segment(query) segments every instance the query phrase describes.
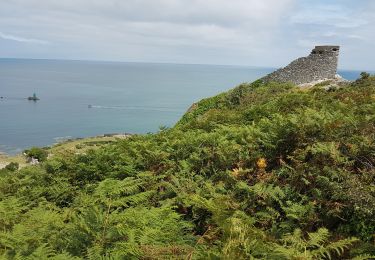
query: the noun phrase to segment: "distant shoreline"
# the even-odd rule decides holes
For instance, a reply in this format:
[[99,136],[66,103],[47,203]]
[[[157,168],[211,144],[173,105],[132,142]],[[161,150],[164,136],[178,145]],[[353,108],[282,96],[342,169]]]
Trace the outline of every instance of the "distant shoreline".
[[[97,138],[112,137],[121,139],[130,137],[131,136],[136,134],[126,133],[105,133],[107,134],[102,134],[93,136],[85,137],[81,137],[65,138],[67,139],[61,138],[61,141],[56,142],[51,145],[52,146],[56,145],[57,144],[68,142],[83,140],[88,139]],[[0,152],[1,154],[1,150]]]
[[[82,142],[89,141],[95,139],[113,138],[114,139],[124,139],[134,135],[136,134],[126,133],[105,133],[107,134],[102,134],[93,136],[83,137],[73,137],[64,139],[63,137],[59,142],[55,142],[50,145],[45,146],[41,146],[35,145],[37,147],[44,147],[48,149],[52,149],[53,147],[57,146],[74,142]],[[28,149],[34,146],[31,146],[24,149],[20,152],[15,154],[10,154],[4,151],[0,151],[0,163],[1,163],[4,158],[10,158],[20,156],[24,150]],[[0,164],[0,170],[2,168],[3,168]]]

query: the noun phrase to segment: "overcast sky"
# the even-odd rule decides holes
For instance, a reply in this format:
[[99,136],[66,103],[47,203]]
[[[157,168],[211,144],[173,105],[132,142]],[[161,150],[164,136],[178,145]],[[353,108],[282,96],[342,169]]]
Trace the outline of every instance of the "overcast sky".
[[323,44],[341,45],[339,66],[346,69],[375,70],[375,50],[373,49],[375,40],[375,0],[181,0],[0,0],[0,57],[70,59],[128,61],[244,65],[282,67],[296,57],[308,55],[314,45]]

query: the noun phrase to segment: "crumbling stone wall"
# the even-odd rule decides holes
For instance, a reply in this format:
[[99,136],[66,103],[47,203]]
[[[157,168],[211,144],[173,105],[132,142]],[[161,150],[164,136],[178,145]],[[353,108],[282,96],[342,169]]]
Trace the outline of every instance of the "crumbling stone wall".
[[277,70],[269,74],[262,79],[266,82],[272,81],[283,82],[291,82],[295,84],[302,84],[309,83],[315,81],[329,79],[334,79],[337,72],[337,67],[339,51],[339,46],[316,46],[312,51],[307,57],[302,57],[295,60],[285,67]]

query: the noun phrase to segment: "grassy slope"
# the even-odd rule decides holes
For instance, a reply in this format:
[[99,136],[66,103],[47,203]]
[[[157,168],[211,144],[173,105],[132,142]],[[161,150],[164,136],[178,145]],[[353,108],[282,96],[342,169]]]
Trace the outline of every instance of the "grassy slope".
[[327,91],[318,87],[303,90],[288,84],[271,83],[264,85],[259,82],[244,84],[228,92],[201,101],[172,128],[151,135],[135,136],[77,154],[73,151],[63,150],[38,167],[28,167],[16,172],[0,171],[1,252],[9,258],[52,255],[65,259],[72,257],[95,259],[106,256],[122,259],[140,258],[151,259],[179,258],[184,259],[319,259],[324,258],[345,259],[361,254],[365,260],[367,255],[375,254],[374,238],[375,228],[375,130],[375,77],[369,77],[337,90]]
[[27,165],[25,158],[21,155],[11,156],[9,156],[5,154],[0,154],[0,169],[4,168],[7,165],[12,162],[18,163],[21,166],[19,167],[23,167]]
[[[69,154],[76,153],[84,153],[90,149],[98,149],[103,146],[117,141],[127,137],[119,135],[120,136],[101,136],[70,140],[55,144],[50,147],[45,148],[48,152],[50,156],[57,155],[63,155],[67,153]],[[15,156],[10,156],[6,154],[0,154],[0,169],[4,168],[7,165],[12,162],[18,163],[20,168],[27,167],[27,159],[24,155],[20,154],[14,155]]]

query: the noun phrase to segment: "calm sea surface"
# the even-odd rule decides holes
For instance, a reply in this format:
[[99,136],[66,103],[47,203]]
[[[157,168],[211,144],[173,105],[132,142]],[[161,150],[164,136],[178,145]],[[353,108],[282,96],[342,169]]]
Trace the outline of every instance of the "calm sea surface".
[[[194,102],[232,88],[242,82],[252,81],[272,71],[272,69],[237,66],[192,65],[134,63],[91,62],[85,61],[22,60],[12,59],[0,59],[0,98],[0,131],[0,152],[15,154],[28,147],[50,145],[62,139],[92,136],[108,133],[144,133],[157,131],[160,126],[173,126],[189,107]],[[341,75],[348,79],[356,79],[360,72],[353,71],[340,71]],[[26,97],[30,96],[35,92],[40,99],[38,102],[28,101]]]

